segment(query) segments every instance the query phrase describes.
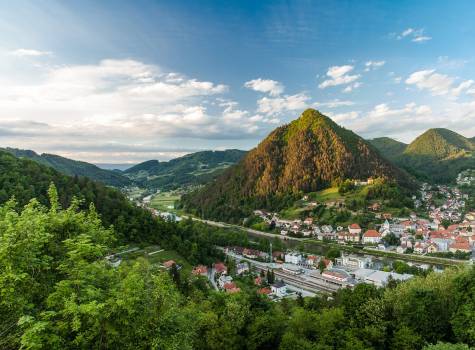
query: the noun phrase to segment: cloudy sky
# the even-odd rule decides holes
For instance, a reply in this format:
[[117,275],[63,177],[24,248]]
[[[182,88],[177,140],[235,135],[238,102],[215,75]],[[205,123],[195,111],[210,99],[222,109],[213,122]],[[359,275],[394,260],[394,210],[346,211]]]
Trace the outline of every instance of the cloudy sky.
[[314,107],[364,137],[390,136],[408,142],[429,127],[447,127],[471,137],[475,135],[475,3],[471,1],[258,1],[89,1],[30,1],[0,2],[0,145],[52,153],[97,163],[133,163],[149,159],[168,159],[198,150],[234,148],[249,149],[274,128],[296,118],[305,108]]

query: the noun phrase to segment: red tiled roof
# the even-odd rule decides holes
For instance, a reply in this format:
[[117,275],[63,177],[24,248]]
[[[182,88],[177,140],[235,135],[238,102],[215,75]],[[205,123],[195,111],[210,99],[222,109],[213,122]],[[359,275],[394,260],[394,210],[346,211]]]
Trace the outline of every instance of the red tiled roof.
[[381,234],[375,230],[368,230],[364,233],[363,237],[381,237]]
[[236,288],[236,284],[233,282],[228,282],[224,284],[223,288],[227,290],[229,289],[233,289]]
[[272,291],[268,288],[262,288],[258,290],[257,293],[263,295],[268,295],[272,293]]
[[227,271],[227,267],[222,263],[215,263],[214,268],[215,266],[216,272],[221,273],[225,271]]
[[469,251],[471,250],[469,242],[468,241],[466,242],[457,242],[453,243],[450,247],[452,249],[464,251]]
[[354,223],[350,225],[350,228],[353,229],[360,229],[362,228],[358,225],[360,224]]
[[167,260],[169,261],[165,261],[163,264],[166,268],[170,268],[171,267],[175,264],[176,264],[174,260]]

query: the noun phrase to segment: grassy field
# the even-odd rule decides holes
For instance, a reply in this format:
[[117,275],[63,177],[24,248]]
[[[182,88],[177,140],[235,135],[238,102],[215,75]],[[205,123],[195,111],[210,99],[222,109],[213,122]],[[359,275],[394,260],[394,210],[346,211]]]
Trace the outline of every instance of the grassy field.
[[171,192],[164,192],[156,195],[152,198],[150,206],[158,210],[165,211],[169,211],[174,209],[174,203],[181,198],[180,197],[180,196],[175,193]]
[[338,191],[338,187],[333,187],[317,192],[312,196],[316,201],[320,202],[324,202],[343,198],[343,197]]
[[[191,273],[192,267],[183,257],[176,252],[172,250],[162,250],[159,246],[155,245],[151,245],[144,248],[140,248],[136,250],[127,253],[121,254],[122,258],[128,261],[132,261],[139,258],[143,258],[147,259],[150,263],[155,264],[161,264],[166,261],[170,260],[174,260],[178,265],[182,266],[182,273],[186,275]],[[135,247],[131,246],[120,250],[125,251]]]
[[150,262],[156,264],[160,264],[166,261],[170,260],[174,260],[178,265],[182,266],[182,275],[186,275],[191,273],[192,267],[183,257],[176,252],[171,250],[163,250],[163,251],[150,255],[146,257]]

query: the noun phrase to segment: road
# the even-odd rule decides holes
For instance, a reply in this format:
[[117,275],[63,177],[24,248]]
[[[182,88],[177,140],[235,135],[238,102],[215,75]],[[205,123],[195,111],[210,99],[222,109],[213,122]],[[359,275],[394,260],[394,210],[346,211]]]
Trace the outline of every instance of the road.
[[215,278],[216,271],[213,266],[212,268],[209,269],[208,275],[208,279],[212,285],[215,290],[219,290],[219,289],[216,283]]
[[191,218],[192,220],[202,222],[211,226],[219,227],[224,228],[232,228],[240,230],[249,233],[262,236],[273,238],[277,238],[283,240],[287,240],[302,241],[306,238],[300,238],[288,236],[284,236],[277,234],[270,233],[256,230],[238,225],[234,225],[222,222],[219,222],[192,217],[182,216],[184,218]]

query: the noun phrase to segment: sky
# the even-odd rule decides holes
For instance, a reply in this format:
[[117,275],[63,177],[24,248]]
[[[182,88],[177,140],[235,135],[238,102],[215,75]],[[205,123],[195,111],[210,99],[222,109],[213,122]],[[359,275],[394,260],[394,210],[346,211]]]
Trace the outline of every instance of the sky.
[[94,1],[0,0],[0,147],[14,147],[56,154],[95,163],[135,163],[150,159],[166,160],[199,150],[255,147],[270,131],[297,118],[307,108],[315,108],[341,125],[366,138],[388,136],[407,143],[429,128],[447,127],[468,137],[475,137],[475,1],[253,1],[174,0],[170,1]]

